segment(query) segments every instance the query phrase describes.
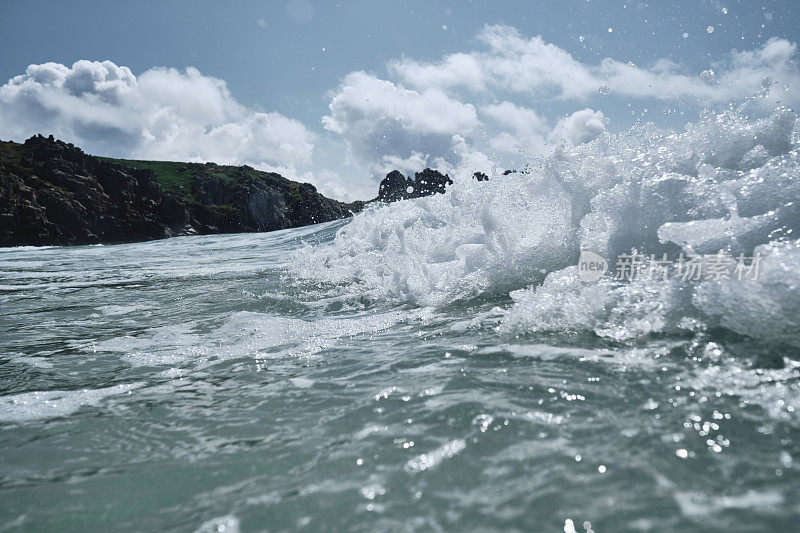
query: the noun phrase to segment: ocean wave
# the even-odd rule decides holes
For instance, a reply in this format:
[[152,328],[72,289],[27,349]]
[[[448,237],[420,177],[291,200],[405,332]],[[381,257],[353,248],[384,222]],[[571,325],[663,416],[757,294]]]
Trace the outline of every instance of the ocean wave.
[[[488,294],[510,294],[513,304],[505,311],[500,330],[515,334],[546,330],[582,330],[620,341],[647,334],[706,327],[723,327],[739,334],[797,346],[800,309],[800,205],[800,163],[797,114],[782,106],[763,118],[749,118],[747,105],[721,112],[707,111],[678,134],[665,132],[646,124],[578,147],[562,146],[521,173],[495,176],[486,183],[461,178],[444,194],[369,208],[339,230],[330,246],[308,246],[297,252],[294,271],[299,277],[326,283],[377,299],[435,307]],[[624,254],[634,253],[692,257],[705,254],[762,256],[757,279],[642,279],[618,282],[608,273],[596,283],[581,283],[576,266],[581,250],[592,250],[613,265]]]

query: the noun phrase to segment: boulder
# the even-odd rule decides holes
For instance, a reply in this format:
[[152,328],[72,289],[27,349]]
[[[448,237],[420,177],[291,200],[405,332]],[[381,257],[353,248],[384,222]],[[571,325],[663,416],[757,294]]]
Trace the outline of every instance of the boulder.
[[379,188],[378,201],[389,202],[405,199],[422,197],[446,192],[446,187],[453,183],[449,176],[433,169],[427,168],[422,171],[415,173],[414,179],[406,177],[398,170],[391,171],[381,182]]

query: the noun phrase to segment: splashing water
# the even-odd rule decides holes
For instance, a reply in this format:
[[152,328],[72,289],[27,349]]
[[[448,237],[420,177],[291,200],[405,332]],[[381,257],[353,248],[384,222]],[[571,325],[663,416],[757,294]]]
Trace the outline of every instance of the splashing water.
[[[683,133],[666,134],[649,125],[577,147],[562,146],[534,169],[520,175],[495,176],[489,184],[461,179],[447,194],[369,210],[338,231],[332,245],[301,250],[297,271],[300,276],[346,286],[375,298],[438,306],[491,294],[511,292],[515,305],[505,313],[503,328],[509,331],[583,330],[618,339],[681,328],[688,318],[700,320],[708,327],[722,326],[736,333],[796,344],[800,299],[800,242],[795,238],[800,227],[800,181],[797,116],[782,107],[765,119],[749,120],[739,111],[707,112]],[[643,254],[743,254],[763,256],[757,280],[641,281],[620,284],[606,276],[598,285],[581,284],[575,266],[581,249],[593,250],[613,264],[621,255],[635,250]]]

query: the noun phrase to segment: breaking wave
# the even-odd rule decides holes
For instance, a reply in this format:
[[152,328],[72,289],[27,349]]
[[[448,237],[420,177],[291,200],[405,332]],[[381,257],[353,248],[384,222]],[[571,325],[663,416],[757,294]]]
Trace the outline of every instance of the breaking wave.
[[[606,135],[578,147],[562,145],[547,157],[530,163],[523,172],[494,176],[487,183],[456,176],[455,184],[444,194],[369,208],[340,229],[331,245],[305,248],[297,252],[295,274],[377,300],[437,307],[476,298],[510,297],[499,330],[515,335],[541,331],[587,331],[608,339],[623,340],[645,335],[702,328],[723,328],[740,335],[796,346],[800,345],[800,206],[799,128],[796,114],[783,106],[765,117],[751,118],[745,105],[722,112],[707,111],[680,133],[663,132],[651,124],[637,126],[624,134]],[[577,265],[581,250],[593,250],[613,266],[622,254],[685,256],[720,253],[732,260],[741,255],[761,256],[756,279],[683,279],[676,277],[616,280],[612,270],[594,284],[580,281]]]

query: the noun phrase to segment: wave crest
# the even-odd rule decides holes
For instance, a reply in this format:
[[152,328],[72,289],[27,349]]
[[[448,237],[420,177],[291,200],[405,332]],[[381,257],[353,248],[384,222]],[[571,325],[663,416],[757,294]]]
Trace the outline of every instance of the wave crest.
[[[621,339],[686,327],[693,319],[724,327],[741,334],[795,344],[800,306],[800,214],[796,200],[800,197],[799,129],[796,114],[784,107],[761,119],[747,118],[744,107],[722,113],[708,111],[681,133],[666,133],[651,125],[638,126],[623,134],[606,135],[579,147],[562,146],[521,173],[494,177],[486,183],[459,178],[446,194],[369,208],[339,230],[331,245],[306,248],[298,252],[296,272],[303,277],[336,284],[376,299],[435,306],[489,294],[510,294],[514,303],[506,312],[502,329],[515,333],[544,330],[589,330],[603,337]],[[594,284],[580,283],[575,266],[581,249],[594,250],[613,264],[619,255],[634,250],[646,254],[763,254],[760,279],[708,281],[640,280],[622,284],[607,277]]]

